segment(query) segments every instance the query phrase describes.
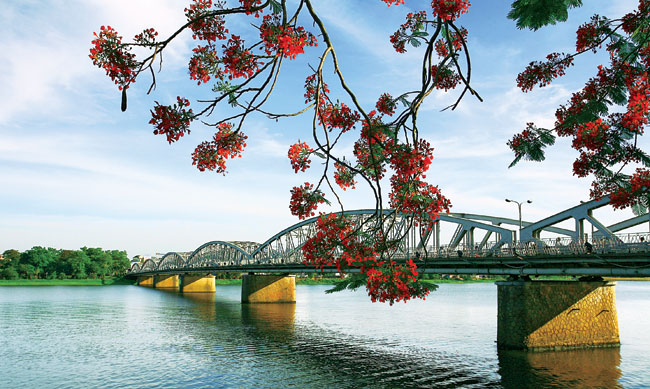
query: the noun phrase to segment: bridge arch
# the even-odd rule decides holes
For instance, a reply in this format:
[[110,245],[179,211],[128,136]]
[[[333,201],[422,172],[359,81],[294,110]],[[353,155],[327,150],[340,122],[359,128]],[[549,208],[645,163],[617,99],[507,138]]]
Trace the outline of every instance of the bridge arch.
[[167,252],[162,258],[158,264],[157,269],[158,271],[175,269],[182,268],[186,266],[186,262],[184,257],[180,254],[176,252]]
[[187,268],[199,268],[213,266],[244,265],[252,263],[250,254],[246,249],[251,249],[258,244],[250,242],[210,241],[200,246],[190,254],[185,263]]
[[152,272],[157,270],[157,267],[158,263],[152,259],[147,259],[142,265],[140,269],[140,272]]

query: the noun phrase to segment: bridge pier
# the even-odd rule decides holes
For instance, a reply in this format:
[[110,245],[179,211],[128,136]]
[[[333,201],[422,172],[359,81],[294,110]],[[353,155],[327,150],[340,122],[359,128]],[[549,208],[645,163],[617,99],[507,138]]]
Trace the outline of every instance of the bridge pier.
[[538,350],[616,346],[620,345],[618,323],[615,300],[615,282],[597,281],[505,281],[497,282],[498,294],[498,313],[497,346],[503,349],[519,349]]
[[242,280],[241,299],[242,303],[296,303],[296,289],[295,276],[285,276],[263,275],[248,274],[242,276]]
[[154,275],[154,288],[159,289],[175,289],[175,290],[179,289],[179,275],[164,274],[166,275]]
[[154,277],[152,276],[138,276],[138,278],[137,285],[140,286],[150,287],[154,287]]
[[216,289],[215,280],[215,275],[193,275],[185,274],[181,276],[180,287],[180,291],[183,293],[215,293]]

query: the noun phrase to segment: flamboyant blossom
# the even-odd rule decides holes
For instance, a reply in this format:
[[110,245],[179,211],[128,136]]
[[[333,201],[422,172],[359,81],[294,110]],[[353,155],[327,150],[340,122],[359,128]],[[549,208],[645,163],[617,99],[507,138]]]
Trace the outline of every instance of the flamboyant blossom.
[[[222,16],[214,13],[213,0],[193,0],[189,7],[184,9],[187,20],[191,22],[190,27],[193,33],[193,39],[198,39],[210,42],[226,39],[226,35],[228,31],[225,27],[225,21]],[[222,3],[218,1],[216,4],[219,9],[222,5]]]
[[282,21],[279,15],[267,15],[263,17],[263,22],[260,26],[260,37],[264,43],[264,49],[267,55],[278,55],[286,58],[293,59],[299,54],[304,53],[304,46],[317,46],[316,37],[312,34],[305,31],[303,27],[296,27],[289,25],[282,25]]
[[308,169],[311,162],[309,158],[314,149],[308,146],[306,142],[300,142],[300,139],[298,142],[290,146],[288,153],[288,157],[295,172],[298,173],[298,171],[304,171]]
[[191,109],[186,109],[190,104],[188,99],[177,97],[177,102],[173,105],[160,105],[156,100],[153,112],[151,110],[152,118],[149,123],[155,126],[153,133],[157,135],[160,134],[166,136],[168,142],[171,143],[178,140],[186,134],[190,133],[189,127],[192,120],[194,120],[194,115]]
[[230,80],[241,77],[246,78],[252,77],[262,64],[258,62],[258,58],[245,48],[243,39],[242,41],[238,35],[231,35],[231,37],[223,47],[224,50],[222,60],[224,66],[224,70]]
[[315,211],[318,207],[318,205],[327,202],[322,191],[314,188],[313,184],[306,182],[302,186],[294,187],[291,191],[291,198],[289,207],[292,215],[297,216],[302,220],[315,215]]
[[218,173],[226,174],[226,159],[241,158],[241,153],[246,146],[246,141],[247,137],[240,131],[233,131],[233,126],[229,123],[220,123],[217,127],[217,131],[211,141],[205,141],[198,145],[192,155],[193,164],[201,171],[210,170],[214,170]]
[[331,104],[327,103],[321,106],[317,116],[320,123],[330,131],[338,129],[342,132],[346,132],[353,128],[356,123],[360,120],[360,116],[358,112],[352,110],[344,103],[337,102],[336,104]]
[[444,20],[453,21],[457,19],[460,15],[468,12],[468,7],[471,5],[469,0],[432,0],[431,5],[433,12],[434,16],[437,16]]
[[354,172],[348,167],[343,164],[336,162],[334,166],[336,170],[334,173],[335,182],[344,190],[347,190],[348,188],[355,189],[356,182],[354,178]]
[[395,113],[395,109],[397,104],[390,94],[386,93],[381,95],[376,104],[377,111],[381,113],[386,115],[391,116]]
[[130,83],[135,82],[137,74],[136,69],[138,65],[134,54],[130,53],[129,47],[122,44],[122,37],[110,26],[101,26],[99,34],[94,33],[95,38],[92,42],[93,47],[90,50],[89,56],[95,66],[102,68],[111,79],[117,85],[119,89],[128,88]]
[[573,65],[573,57],[562,53],[552,53],[546,56],[547,60],[548,61],[544,62],[533,61],[526,67],[525,71],[519,74],[517,78],[517,86],[524,92],[530,91],[537,84],[541,87],[548,85],[552,80],[565,74],[565,69],[572,65]]

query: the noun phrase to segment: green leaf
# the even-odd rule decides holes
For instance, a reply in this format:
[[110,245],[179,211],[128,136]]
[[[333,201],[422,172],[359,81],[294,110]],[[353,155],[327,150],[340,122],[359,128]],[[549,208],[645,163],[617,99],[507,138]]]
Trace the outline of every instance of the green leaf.
[[276,0],[270,0],[270,7],[272,12],[276,14],[278,14],[282,12],[282,8],[280,3]]
[[365,275],[356,274],[352,274],[345,278],[335,283],[334,287],[325,291],[328,294],[345,290],[346,289],[355,290],[364,285],[365,285],[367,278]]
[[415,38],[411,38],[410,37],[409,42],[413,47],[419,47],[421,44],[422,43]]
[[554,24],[566,21],[568,17],[568,9],[578,7],[582,6],[582,0],[517,0],[512,3],[512,9],[508,14],[508,18],[516,21],[516,25],[520,29],[528,28],[532,30],[537,30],[545,25]]

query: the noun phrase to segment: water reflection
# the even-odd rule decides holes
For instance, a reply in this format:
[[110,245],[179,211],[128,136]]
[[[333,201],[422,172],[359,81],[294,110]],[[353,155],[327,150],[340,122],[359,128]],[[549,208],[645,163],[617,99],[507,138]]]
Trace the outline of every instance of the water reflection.
[[293,333],[296,308],[296,304],[276,303],[270,303],[266,304],[241,304],[242,323],[245,325],[253,325],[259,332],[272,334],[274,337],[281,336],[289,337]]
[[498,351],[499,369],[502,385],[506,388],[549,387],[591,387],[612,388],[623,387],[618,383],[621,376],[620,364],[621,358],[619,347],[610,347],[581,350],[575,350],[540,352],[531,352],[508,350]]

